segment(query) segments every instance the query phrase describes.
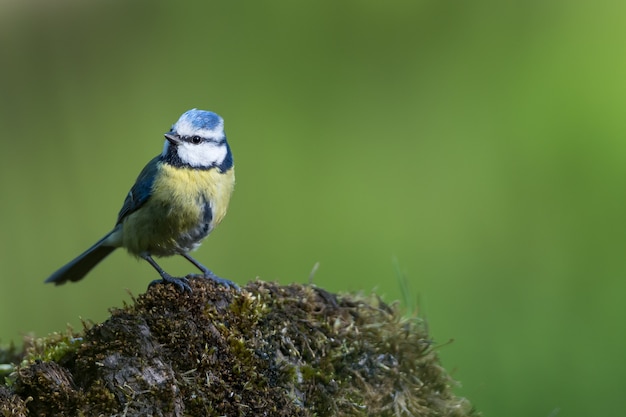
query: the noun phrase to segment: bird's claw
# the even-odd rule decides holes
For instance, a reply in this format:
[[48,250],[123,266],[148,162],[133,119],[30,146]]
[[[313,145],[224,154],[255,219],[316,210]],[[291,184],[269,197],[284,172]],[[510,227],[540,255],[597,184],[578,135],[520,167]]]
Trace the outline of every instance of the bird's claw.
[[240,287],[235,283],[227,279],[222,278],[216,275],[212,271],[207,271],[202,274],[190,274],[186,275],[186,279],[198,278],[207,279],[211,280],[217,283],[233,289],[240,292]]
[[157,284],[161,284],[170,283],[175,285],[180,292],[187,292],[191,293],[193,288],[189,285],[189,281],[188,277],[175,277],[168,275],[162,275],[162,279],[152,281],[149,285],[149,288]]

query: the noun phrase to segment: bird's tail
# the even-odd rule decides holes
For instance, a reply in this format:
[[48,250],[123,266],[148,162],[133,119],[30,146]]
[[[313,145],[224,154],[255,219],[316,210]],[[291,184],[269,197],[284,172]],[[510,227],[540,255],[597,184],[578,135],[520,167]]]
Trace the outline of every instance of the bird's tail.
[[92,246],[80,255],[62,267],[50,276],[45,282],[60,285],[68,281],[78,281],[84,277],[88,272],[107,256],[117,248],[113,246],[104,245],[105,241],[110,237],[113,231],[105,236]]

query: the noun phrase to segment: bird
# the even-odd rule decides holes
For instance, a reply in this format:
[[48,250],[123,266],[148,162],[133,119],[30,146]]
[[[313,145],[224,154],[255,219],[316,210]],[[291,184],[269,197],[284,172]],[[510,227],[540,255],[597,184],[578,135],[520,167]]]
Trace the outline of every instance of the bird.
[[[148,262],[160,275],[161,279],[152,281],[149,286],[159,283],[172,283],[181,291],[191,292],[189,278],[203,277],[238,290],[238,286],[230,280],[220,278],[190,255],[223,219],[226,213],[235,184],[234,161],[224,130],[224,120],[214,112],[194,108],[182,114],[166,134],[162,152],[147,163],[126,196],[113,229],[87,250],[52,274],[45,282],[60,285],[70,281],[79,281],[101,261],[118,248],[123,247],[132,255]],[[202,274],[189,274],[183,277],[174,277],[163,270],[152,256],[165,257],[179,254],[200,270]]]

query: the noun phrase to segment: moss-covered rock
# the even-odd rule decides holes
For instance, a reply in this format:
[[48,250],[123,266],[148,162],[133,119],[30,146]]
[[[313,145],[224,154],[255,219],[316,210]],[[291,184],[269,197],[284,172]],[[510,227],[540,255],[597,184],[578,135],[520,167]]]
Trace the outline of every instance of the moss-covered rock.
[[109,319],[86,330],[83,335],[58,336],[28,352],[27,358],[11,376],[11,385],[0,388],[0,415],[137,416],[464,416],[477,415],[466,400],[455,396],[450,389],[454,384],[439,363],[423,324],[419,319],[402,317],[395,308],[380,301],[352,295],[335,295],[314,286],[298,285],[283,286],[259,281],[251,283],[238,292],[207,280],[191,280],[192,293],[181,293],[171,285],[155,285],[125,308],[113,310]]

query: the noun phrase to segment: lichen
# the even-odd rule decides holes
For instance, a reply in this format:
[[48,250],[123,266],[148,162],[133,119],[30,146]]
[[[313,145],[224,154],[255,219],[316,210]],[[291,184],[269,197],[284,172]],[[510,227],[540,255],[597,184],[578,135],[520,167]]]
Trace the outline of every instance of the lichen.
[[458,417],[478,415],[466,400],[455,396],[452,390],[454,383],[441,366],[422,320],[403,316],[397,309],[373,297],[333,294],[312,285],[280,285],[260,281],[252,282],[238,292],[206,280],[195,279],[190,282],[193,292],[181,293],[171,285],[156,285],[121,309],[112,310],[109,320],[85,329],[81,335],[71,332],[62,337],[58,335],[38,344],[12,375],[13,385],[0,389],[0,413],[13,408],[19,416],[27,410],[33,415],[218,416],[443,416]]

